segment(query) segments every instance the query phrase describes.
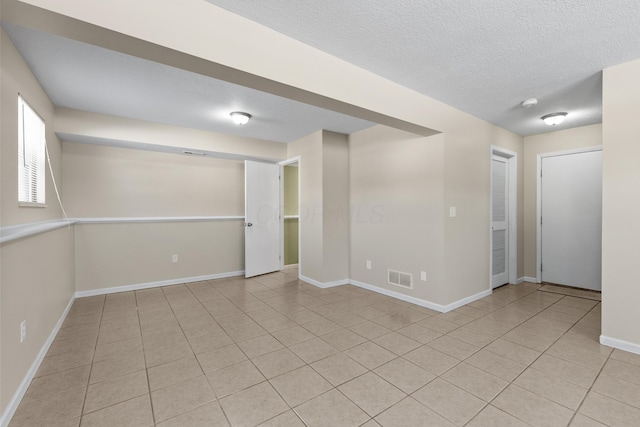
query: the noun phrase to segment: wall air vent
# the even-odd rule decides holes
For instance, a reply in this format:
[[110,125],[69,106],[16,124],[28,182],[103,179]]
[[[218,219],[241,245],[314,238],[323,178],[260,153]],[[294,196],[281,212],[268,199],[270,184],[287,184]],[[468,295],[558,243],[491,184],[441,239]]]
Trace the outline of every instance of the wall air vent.
[[414,288],[413,287],[412,275],[408,273],[401,272],[388,269],[388,283],[410,289]]

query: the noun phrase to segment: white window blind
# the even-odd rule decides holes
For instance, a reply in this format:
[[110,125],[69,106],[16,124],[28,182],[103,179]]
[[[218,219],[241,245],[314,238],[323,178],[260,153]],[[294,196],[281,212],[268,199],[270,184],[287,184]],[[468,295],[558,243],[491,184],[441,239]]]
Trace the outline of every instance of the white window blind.
[[29,105],[19,96],[18,99],[18,114],[19,118],[18,123],[19,132],[18,145],[18,201],[24,203],[45,204],[45,123]]

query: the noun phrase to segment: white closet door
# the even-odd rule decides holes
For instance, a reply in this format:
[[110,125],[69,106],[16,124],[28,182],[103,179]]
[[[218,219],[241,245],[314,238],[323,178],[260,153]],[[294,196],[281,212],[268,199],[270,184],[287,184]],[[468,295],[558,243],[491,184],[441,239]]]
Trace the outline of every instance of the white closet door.
[[491,198],[491,284],[492,288],[508,283],[509,279],[508,262],[509,247],[508,224],[509,215],[508,208],[508,168],[507,159],[499,156],[493,156],[492,161]]
[[541,276],[543,281],[553,283],[595,290],[601,290],[602,176],[602,151],[587,152],[542,158],[541,195],[541,243],[542,267]]

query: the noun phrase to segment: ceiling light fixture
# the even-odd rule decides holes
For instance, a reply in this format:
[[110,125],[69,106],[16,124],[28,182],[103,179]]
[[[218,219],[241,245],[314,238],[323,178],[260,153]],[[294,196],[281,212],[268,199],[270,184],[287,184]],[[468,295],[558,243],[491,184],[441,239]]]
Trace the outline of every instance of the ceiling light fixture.
[[538,101],[536,98],[531,98],[524,100],[521,104],[521,105],[523,108],[528,108],[533,107],[537,105]]
[[250,114],[243,112],[239,112],[235,111],[237,112],[231,112],[230,115],[235,124],[242,125],[246,124],[252,116]]
[[551,113],[541,117],[541,118],[547,125],[554,126],[562,123],[565,119],[568,113],[564,112],[559,112],[555,113]]

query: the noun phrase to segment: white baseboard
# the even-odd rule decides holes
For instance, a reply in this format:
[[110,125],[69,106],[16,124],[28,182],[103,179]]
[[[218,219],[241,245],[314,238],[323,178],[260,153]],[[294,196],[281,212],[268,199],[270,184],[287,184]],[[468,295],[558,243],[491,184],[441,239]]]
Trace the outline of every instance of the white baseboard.
[[475,294],[461,299],[453,302],[445,306],[443,312],[445,313],[456,309],[463,306],[492,294],[492,289],[488,289]]
[[515,284],[520,284],[524,282],[525,281],[525,277],[519,277],[521,278],[517,278]]
[[233,272],[230,272],[199,276],[153,282],[121,286],[97,289],[95,290],[80,291],[76,292],[75,297],[77,298],[123,292],[173,285],[209,280],[239,276],[243,276],[245,272],[243,271],[237,271]]
[[284,265],[283,269],[285,270],[292,269],[298,269],[299,265],[300,264],[296,264],[298,263],[294,264]]
[[299,275],[300,280],[304,281],[311,284],[315,286],[323,289],[342,285],[349,284],[349,279],[345,279],[329,282],[320,282],[314,279],[301,275]]
[[0,427],[7,427],[18,407],[45,356],[61,327],[76,297],[72,296],[70,300],[54,328],[35,359],[16,392],[15,393],[4,412],[0,417]]
[[524,281],[532,283],[538,283],[536,277],[524,276]]
[[636,354],[640,354],[640,344],[633,343],[626,341],[608,337],[600,334],[600,344],[604,345]]
[[467,304],[491,294],[493,290],[489,289],[446,305],[442,305],[394,291],[382,288],[362,282],[354,280],[350,280],[349,283],[353,285],[404,301],[408,302],[427,308],[444,313],[448,312]]

